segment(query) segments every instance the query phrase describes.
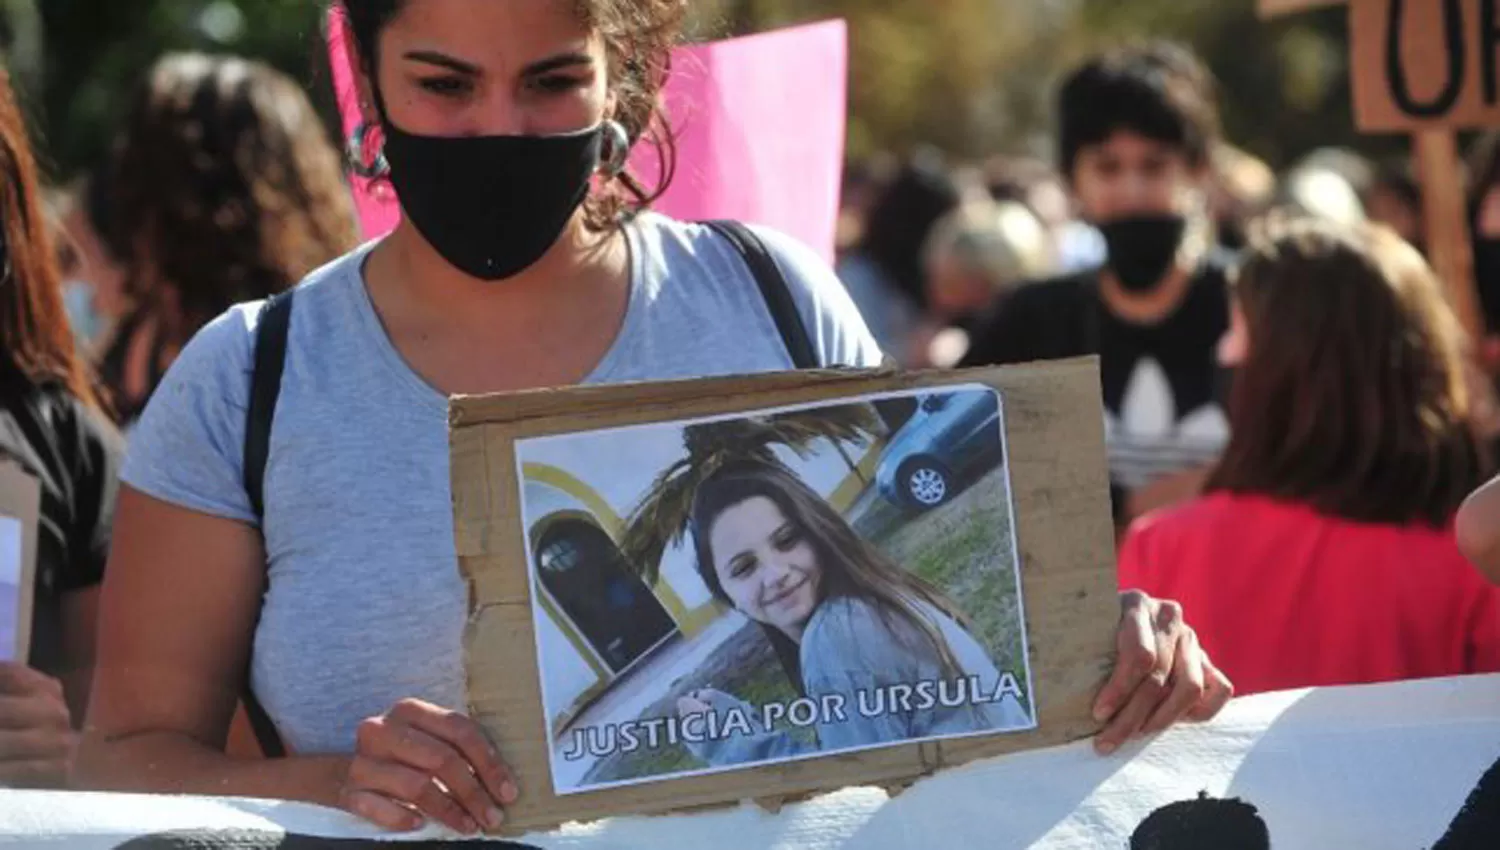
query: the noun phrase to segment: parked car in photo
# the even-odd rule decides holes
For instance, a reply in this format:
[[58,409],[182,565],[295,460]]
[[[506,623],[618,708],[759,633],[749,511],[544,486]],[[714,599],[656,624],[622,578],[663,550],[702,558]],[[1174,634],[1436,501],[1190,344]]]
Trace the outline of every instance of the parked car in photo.
[[915,415],[891,436],[876,472],[876,483],[882,498],[902,508],[918,511],[930,510],[949,501],[1003,460],[998,397],[992,392],[973,390],[929,394],[920,399]]

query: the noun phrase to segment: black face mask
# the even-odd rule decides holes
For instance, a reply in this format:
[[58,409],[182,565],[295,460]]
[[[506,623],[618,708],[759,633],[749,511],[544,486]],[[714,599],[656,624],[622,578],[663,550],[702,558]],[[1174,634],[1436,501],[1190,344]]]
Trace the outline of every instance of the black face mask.
[[511,278],[538,262],[558,240],[571,217],[587,197],[591,179],[599,165],[603,143],[603,127],[560,136],[435,137],[410,135],[395,127],[384,120],[385,156],[390,166],[390,178],[405,214],[412,224],[448,263],[472,277],[489,281]]
[[1097,226],[1107,245],[1109,267],[1126,291],[1143,294],[1150,292],[1160,285],[1177,257],[1186,233],[1188,219],[1181,215],[1149,215],[1118,219]]

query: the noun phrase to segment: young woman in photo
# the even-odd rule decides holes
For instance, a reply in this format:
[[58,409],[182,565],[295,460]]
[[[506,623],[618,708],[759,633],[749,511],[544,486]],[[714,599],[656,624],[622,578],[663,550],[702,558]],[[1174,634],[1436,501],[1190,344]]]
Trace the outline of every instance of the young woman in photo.
[[[1001,672],[969,629],[968,617],[941,590],[899,566],[866,541],[824,500],[784,467],[753,461],[727,468],[698,487],[691,519],[699,574],[716,599],[761,625],[799,695],[819,700],[832,694],[843,698],[845,719],[820,717],[816,746],[787,733],[768,730],[693,745],[694,753],[712,765],[738,764],[825,750],[837,750],[928,738],[1028,728],[1032,720],[1014,692],[1003,692]],[[940,704],[921,710],[892,706],[883,695],[878,716],[865,717],[860,702],[873,713],[882,688],[938,681]],[[737,707],[752,719],[761,711],[717,690],[704,690],[680,699],[679,712],[683,717]]]

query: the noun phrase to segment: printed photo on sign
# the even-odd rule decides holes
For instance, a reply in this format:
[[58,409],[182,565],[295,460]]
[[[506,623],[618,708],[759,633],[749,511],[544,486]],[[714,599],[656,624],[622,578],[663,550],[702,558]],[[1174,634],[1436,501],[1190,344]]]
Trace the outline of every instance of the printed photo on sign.
[[915,742],[1032,730],[1035,718],[1000,396],[988,387],[963,387],[858,398],[719,418],[610,429],[517,441],[522,513],[531,569],[535,630],[555,792],[569,794]]
[[21,609],[21,599],[23,544],[23,526],[20,520],[12,517],[0,516],[0,662],[17,660],[20,642],[18,633]]

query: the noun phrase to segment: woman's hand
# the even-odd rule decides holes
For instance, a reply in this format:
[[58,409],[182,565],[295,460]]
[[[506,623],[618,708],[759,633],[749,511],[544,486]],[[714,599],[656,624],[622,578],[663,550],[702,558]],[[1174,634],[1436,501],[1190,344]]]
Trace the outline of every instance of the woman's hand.
[[1195,631],[1184,622],[1181,608],[1176,602],[1156,600],[1137,590],[1121,594],[1122,616],[1117,637],[1118,656],[1113,674],[1095,703],[1094,719],[1107,724],[1094,743],[1099,752],[1108,756],[1133,737],[1153,735],[1180,721],[1201,722],[1214,718],[1233,696],[1233,684],[1211,662],[1199,643]]
[[0,787],[58,789],[67,787],[77,751],[77,737],[73,729],[62,685],[57,681],[20,664],[0,662]]
[[465,835],[500,829],[504,817],[500,807],[512,804],[519,793],[509,769],[476,722],[464,715],[415,700],[402,701],[385,715],[364,721],[358,728],[356,750],[341,795],[341,805],[347,810],[392,831],[410,831],[421,827],[427,819],[436,820]]

